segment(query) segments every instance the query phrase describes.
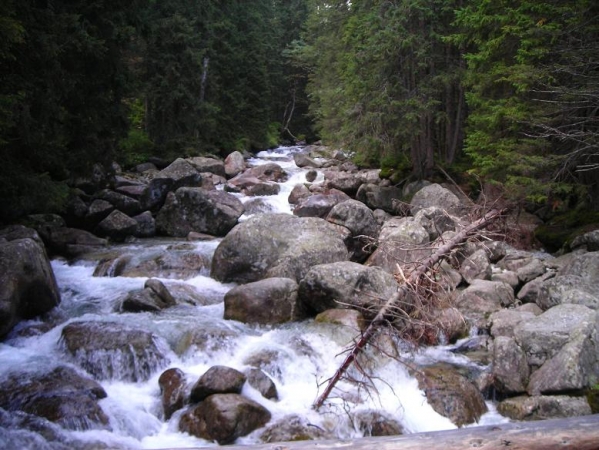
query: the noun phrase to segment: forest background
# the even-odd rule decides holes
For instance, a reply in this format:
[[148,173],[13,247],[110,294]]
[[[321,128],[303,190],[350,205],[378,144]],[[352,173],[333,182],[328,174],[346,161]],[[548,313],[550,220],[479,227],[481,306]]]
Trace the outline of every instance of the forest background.
[[599,206],[599,3],[595,0],[136,0],[2,0],[0,8],[0,223],[8,223],[33,212],[60,212],[70,198],[69,183],[98,163],[109,167],[114,160],[126,168],[154,157],[165,159],[206,154],[225,156],[233,150],[256,151],[285,143],[322,141],[351,153],[356,165],[378,168],[395,183],[415,179],[434,179],[443,170],[472,192],[489,186],[532,211],[544,211],[545,218],[563,211],[575,211],[576,222],[597,221]]

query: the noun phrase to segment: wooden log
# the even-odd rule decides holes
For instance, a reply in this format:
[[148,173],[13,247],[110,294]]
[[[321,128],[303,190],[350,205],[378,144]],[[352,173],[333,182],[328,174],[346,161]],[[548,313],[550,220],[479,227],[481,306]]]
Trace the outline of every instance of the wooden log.
[[327,450],[432,450],[436,449],[451,450],[479,449],[484,450],[599,450],[599,414],[586,416],[538,421],[511,423],[464,428],[446,431],[428,432],[389,437],[375,437],[354,439],[319,441],[304,441],[263,444],[248,446],[227,446],[226,449],[267,450],[306,450],[310,449]]

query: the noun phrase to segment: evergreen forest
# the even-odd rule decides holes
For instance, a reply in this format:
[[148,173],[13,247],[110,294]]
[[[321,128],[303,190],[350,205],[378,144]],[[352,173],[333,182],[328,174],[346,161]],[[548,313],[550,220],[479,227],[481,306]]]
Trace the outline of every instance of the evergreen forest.
[[114,161],[127,168],[152,158],[170,159],[200,155],[225,156],[235,150],[252,152],[285,144],[316,141],[348,151],[358,166],[383,168],[381,174],[395,182],[438,177],[440,171],[475,189],[495,185],[505,196],[531,208],[599,210],[599,3],[595,0],[27,0],[1,0],[0,9],[0,223],[8,223],[33,212],[59,212],[67,202],[71,181],[89,174],[94,163],[109,168]]

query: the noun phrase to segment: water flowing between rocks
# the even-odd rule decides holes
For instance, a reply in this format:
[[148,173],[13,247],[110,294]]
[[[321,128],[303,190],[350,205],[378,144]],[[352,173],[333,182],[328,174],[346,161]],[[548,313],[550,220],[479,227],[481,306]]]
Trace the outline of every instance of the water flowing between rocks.
[[[127,244],[114,245],[73,262],[57,259],[52,264],[62,295],[62,303],[42,322],[23,322],[0,347],[0,382],[15,375],[25,378],[66,366],[98,380],[108,396],[98,401],[108,420],[106,428],[63,432],[75,436],[84,448],[95,448],[100,441],[108,448],[162,448],[209,447],[218,445],[180,432],[178,426],[183,410],[176,411],[167,422],[163,418],[158,377],[168,368],[179,368],[185,373],[188,383],[193,383],[213,365],[223,365],[242,370],[251,366],[260,368],[275,381],[279,401],[267,400],[246,384],[242,394],[266,407],[272,414],[271,423],[289,414],[297,414],[312,424],[340,438],[363,436],[363,432],[355,429],[350,413],[374,409],[385,412],[401,424],[405,433],[450,429],[456,427],[430,407],[416,380],[400,362],[387,358],[373,359],[377,367],[376,393],[372,390],[367,393],[356,385],[340,383],[344,398],[331,399],[327,407],[315,412],[311,407],[319,392],[319,385],[332,375],[344,357],[343,351],[356,335],[355,331],[311,320],[274,326],[250,325],[223,319],[223,296],[235,285],[219,283],[209,277],[210,260],[220,240],[189,242],[179,239],[150,239]],[[163,357],[150,365],[147,358],[122,358],[116,353],[83,355],[64,351],[68,343],[61,338],[63,327],[82,321],[121,324],[150,332]],[[115,312],[123,298],[130,291],[142,288],[149,277],[160,278],[170,289],[202,298],[201,304],[183,304],[154,313],[129,313]],[[287,147],[261,153],[250,162],[255,165],[272,161],[282,166],[290,175],[277,196],[242,198],[243,202],[255,202],[250,211],[292,213],[287,198],[294,185],[305,180],[306,170],[296,166],[291,155],[300,148]],[[415,355],[407,352],[404,356],[407,360],[442,361],[472,366],[476,364],[450,350],[456,346],[440,346],[426,349]],[[479,424],[505,422],[489,401],[489,412],[483,415]],[[104,275],[114,275],[116,261],[120,261],[119,276],[93,276],[100,260],[110,260],[114,266],[103,267]],[[235,441],[240,444],[258,443],[259,430]],[[193,258],[196,270],[182,269],[176,262],[182,258]],[[93,369],[111,365],[111,371],[99,373]],[[42,442],[35,448],[53,448],[52,443]],[[13,433],[13,443],[16,430],[0,429],[0,433]],[[19,430],[27,443],[26,436],[29,431]],[[82,358],[92,359],[82,365]]]

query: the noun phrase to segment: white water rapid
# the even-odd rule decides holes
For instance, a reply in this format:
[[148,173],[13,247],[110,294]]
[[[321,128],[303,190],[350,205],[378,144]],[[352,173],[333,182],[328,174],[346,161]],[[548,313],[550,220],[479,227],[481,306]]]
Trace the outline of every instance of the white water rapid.
[[[267,400],[250,387],[245,387],[243,394],[265,406],[272,414],[272,423],[287,414],[298,414],[320,428],[331,431],[340,438],[362,436],[350,423],[348,410],[383,410],[402,424],[406,433],[456,428],[449,420],[436,413],[428,404],[415,379],[409,375],[404,365],[394,360],[377,360],[376,390],[367,395],[355,385],[344,383],[339,384],[346,399],[361,398],[360,402],[354,403],[335,398],[317,413],[310,407],[324,387],[319,385],[332,375],[344,358],[343,351],[356,335],[337,326],[316,323],[312,320],[275,326],[253,326],[223,319],[223,296],[233,285],[220,283],[210,278],[208,269],[193,274],[164,270],[157,276],[166,283],[190,286],[205,298],[206,306],[181,305],[155,313],[119,313],[114,310],[127,292],[142,288],[150,274],[137,273],[138,277],[93,277],[100,254],[73,262],[57,259],[52,264],[62,295],[62,302],[49,316],[45,323],[32,321],[20,324],[7,340],[0,344],[0,381],[15,373],[29,374],[42,373],[58,366],[71,366],[82,374],[82,369],[66,355],[60,344],[61,331],[67,324],[77,321],[106,321],[122,323],[147,330],[164,339],[168,346],[169,365],[158,370],[145,382],[99,381],[108,395],[99,402],[110,421],[110,430],[64,431],[83,443],[89,442],[89,448],[95,448],[98,441],[105,443],[107,448],[159,449],[164,448],[213,447],[218,445],[177,431],[182,409],[165,422],[162,418],[158,378],[167,367],[179,368],[186,374],[188,383],[193,383],[212,365],[225,365],[243,371],[249,360],[266,351],[277,356],[263,369],[275,382],[279,397],[278,401]],[[193,253],[209,261],[220,240],[193,243],[172,239],[151,239],[129,244],[115,245],[104,251],[105,255],[124,255],[142,261],[173,252]],[[282,184],[280,195],[260,198],[272,212],[291,212],[287,198],[294,184],[304,181],[306,171],[296,167],[291,156],[301,148],[287,147],[259,154],[251,163],[278,162],[290,175],[289,180]],[[475,364],[450,351],[451,347],[435,347],[415,356],[421,359]],[[195,330],[211,330],[201,349],[184,339]],[[505,421],[489,402],[489,412],[482,417],[480,425]],[[236,441],[239,445],[257,443],[259,430]],[[17,432],[0,428],[0,445],[2,433]],[[23,336],[19,331],[27,328],[31,330]],[[40,444],[39,448],[54,448]]]

